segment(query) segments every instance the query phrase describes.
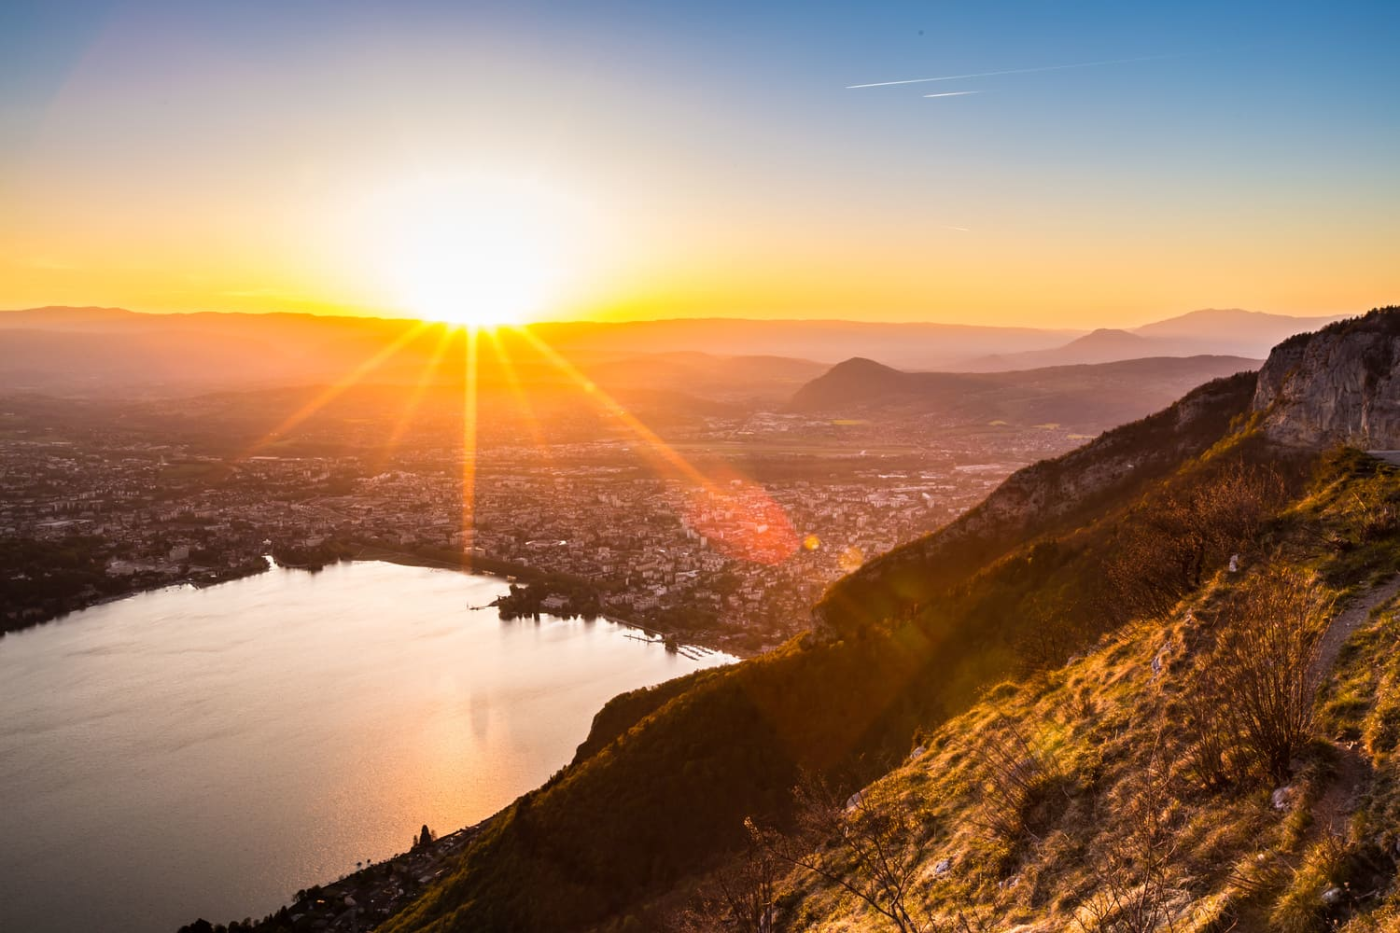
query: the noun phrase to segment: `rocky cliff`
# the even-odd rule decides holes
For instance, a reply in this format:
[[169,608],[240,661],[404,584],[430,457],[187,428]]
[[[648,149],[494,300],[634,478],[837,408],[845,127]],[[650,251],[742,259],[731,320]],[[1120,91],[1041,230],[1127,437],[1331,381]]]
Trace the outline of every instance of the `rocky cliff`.
[[1274,349],[1260,372],[1252,407],[1269,439],[1293,447],[1323,447],[1342,444],[1368,450],[1400,448],[1400,327],[1400,307],[1387,307],[1287,340]]

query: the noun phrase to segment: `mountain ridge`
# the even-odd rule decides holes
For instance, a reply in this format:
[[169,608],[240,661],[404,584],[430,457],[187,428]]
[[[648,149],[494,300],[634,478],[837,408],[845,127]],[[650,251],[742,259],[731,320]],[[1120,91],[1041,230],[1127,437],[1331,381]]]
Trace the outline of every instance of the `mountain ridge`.
[[[696,318],[611,322],[542,322],[526,325],[527,330],[569,356],[607,352],[621,355],[696,350],[723,356],[742,354],[804,358],[832,364],[857,354],[897,367],[967,371],[1000,371],[1135,357],[1215,354],[1261,357],[1278,339],[1308,327],[1315,320],[1262,313],[1197,311],[1138,328],[1107,328],[1096,331],[928,322],[871,322],[827,320]],[[260,342],[286,356],[313,363],[320,360],[333,367],[354,366],[419,324],[406,318],[278,312],[258,313],[146,313],[117,308],[51,306],[0,312],[0,344],[25,329],[49,329],[73,334],[91,330],[111,334],[140,332],[203,333],[215,342],[226,334]],[[1161,327],[1172,334],[1146,337],[1140,348],[1111,349],[1105,331],[1121,344],[1123,335]],[[366,342],[359,359],[332,344]],[[51,351],[50,370],[63,361]]]
[[1103,362],[1135,356],[1162,356],[1181,357],[1205,354],[1263,357],[1278,343],[1291,336],[1316,329],[1343,319],[1342,315],[1298,317],[1237,309],[1202,309],[1133,328],[1103,328],[1058,347],[1007,354],[998,354],[966,361],[955,368],[961,371],[976,372],[1014,370],[1051,366]]
[[951,423],[982,424],[997,421],[1028,426],[1046,424],[1065,425],[1085,433],[1095,433],[1136,419],[1168,405],[1193,388],[1212,379],[1259,367],[1260,361],[1234,357],[1200,356],[1151,358],[992,373],[903,372],[861,357],[841,362],[797,391],[788,402],[788,411],[849,417],[874,417],[896,414],[937,418]]

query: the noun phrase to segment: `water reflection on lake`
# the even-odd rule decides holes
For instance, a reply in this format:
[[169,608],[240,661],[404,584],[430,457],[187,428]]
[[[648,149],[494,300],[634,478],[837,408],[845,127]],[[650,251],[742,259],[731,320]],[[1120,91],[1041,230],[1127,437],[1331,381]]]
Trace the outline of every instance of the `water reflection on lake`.
[[283,569],[203,590],[180,588],[139,595],[0,640],[0,930],[33,933],[90,929],[169,932],[200,915],[216,922],[266,914],[296,891],[405,849],[421,823],[443,832],[477,821],[541,782],[569,760],[601,704],[617,693],[729,660],[714,654],[698,662],[641,641],[613,623],[556,620],[501,622],[494,609],[478,609],[506,589],[498,579],[373,562],[336,565],[318,574]]

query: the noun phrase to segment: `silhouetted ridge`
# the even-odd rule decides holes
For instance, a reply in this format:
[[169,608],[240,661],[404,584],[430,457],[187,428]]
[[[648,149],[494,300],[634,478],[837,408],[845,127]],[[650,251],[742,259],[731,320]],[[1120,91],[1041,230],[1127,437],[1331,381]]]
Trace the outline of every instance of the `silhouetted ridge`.
[[[795,393],[788,407],[793,412],[859,418],[877,418],[885,414],[926,417],[950,425],[1001,422],[1014,426],[1050,425],[1090,434],[1131,421],[1168,405],[1192,389],[1212,379],[1255,368],[1256,361],[1236,357],[1198,356],[1136,359],[1005,372],[973,373],[903,372],[860,357],[839,364]],[[1108,341],[1119,339],[1111,332],[1103,332]]]
[[817,411],[835,408],[864,405],[893,396],[902,396],[935,389],[967,389],[980,386],[974,378],[945,374],[903,372],[866,358],[856,357],[838,364],[799,390],[792,398],[789,408],[796,411]]
[[1110,328],[1100,328],[1067,344],[1064,349],[1106,348],[1134,350],[1150,346],[1150,340],[1126,330]]

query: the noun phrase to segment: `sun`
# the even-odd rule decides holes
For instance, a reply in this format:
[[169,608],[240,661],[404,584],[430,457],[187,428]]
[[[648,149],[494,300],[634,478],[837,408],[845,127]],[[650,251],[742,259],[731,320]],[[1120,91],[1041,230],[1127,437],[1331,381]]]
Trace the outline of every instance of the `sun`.
[[487,328],[524,322],[546,311],[557,293],[566,266],[568,211],[534,187],[504,182],[479,180],[469,183],[418,185],[397,194],[382,224],[381,233],[389,238],[380,255],[387,260],[388,283],[396,303],[412,316],[472,328]]

